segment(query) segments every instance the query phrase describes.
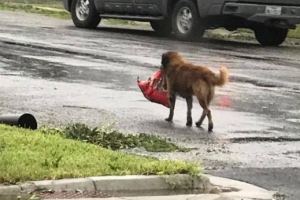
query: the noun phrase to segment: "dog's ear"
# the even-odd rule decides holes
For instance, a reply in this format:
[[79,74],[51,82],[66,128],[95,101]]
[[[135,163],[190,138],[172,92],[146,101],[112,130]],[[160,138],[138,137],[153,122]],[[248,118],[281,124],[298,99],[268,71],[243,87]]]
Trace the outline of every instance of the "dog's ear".
[[170,59],[166,54],[162,54],[162,58],[161,63],[163,68],[164,68],[169,64],[170,60]]

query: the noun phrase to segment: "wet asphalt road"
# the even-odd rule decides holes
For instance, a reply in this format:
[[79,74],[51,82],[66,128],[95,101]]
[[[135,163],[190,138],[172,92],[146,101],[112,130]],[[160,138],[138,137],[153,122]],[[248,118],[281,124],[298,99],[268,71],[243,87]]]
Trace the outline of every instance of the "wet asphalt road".
[[[145,30],[136,30],[101,27],[96,30],[82,30],[74,28],[72,21],[65,21],[34,15],[0,11],[0,78],[1,82],[0,93],[0,112],[5,113],[29,112],[34,114],[41,125],[63,125],[73,122],[82,122],[92,125],[114,122],[116,127],[126,132],[134,133],[143,132],[163,136],[179,144],[196,149],[188,153],[163,153],[153,155],[164,158],[200,161],[208,173],[250,182],[271,190],[278,190],[285,193],[293,200],[300,195],[300,153],[300,66],[299,47],[285,46],[274,48],[263,48],[256,43],[225,42],[205,39],[202,43],[187,43],[156,37],[153,31]],[[185,127],[186,109],[185,101],[178,99],[173,123],[166,123],[164,119],[169,111],[161,105],[150,103],[144,98],[136,84],[137,76],[146,81],[159,67],[161,54],[169,50],[180,51],[189,61],[208,66],[216,72],[222,66],[227,66],[231,76],[231,81],[226,87],[217,89],[216,96],[211,107],[215,128],[213,134],[207,133],[207,120],[202,129]],[[195,122],[202,112],[199,105],[194,101],[193,117]],[[152,155],[135,148],[134,153]]]

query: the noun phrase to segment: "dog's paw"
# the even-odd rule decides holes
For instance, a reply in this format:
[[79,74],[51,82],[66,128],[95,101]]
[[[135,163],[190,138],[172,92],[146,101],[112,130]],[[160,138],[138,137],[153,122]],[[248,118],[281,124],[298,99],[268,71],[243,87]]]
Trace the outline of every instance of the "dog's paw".
[[202,123],[198,122],[197,122],[194,124],[198,127],[201,127]]
[[166,118],[165,121],[170,122],[172,122],[172,118]]
[[212,132],[213,130],[213,126],[214,128],[213,124],[209,124],[208,129],[209,132]]
[[188,121],[185,123],[187,124],[185,125],[189,127],[192,126],[192,121]]

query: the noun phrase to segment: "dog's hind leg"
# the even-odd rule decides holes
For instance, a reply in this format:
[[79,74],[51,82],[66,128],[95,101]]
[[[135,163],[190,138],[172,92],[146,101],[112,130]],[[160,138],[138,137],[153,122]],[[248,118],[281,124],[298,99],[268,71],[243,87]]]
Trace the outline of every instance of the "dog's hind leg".
[[208,99],[209,101],[208,97],[207,99],[209,91],[208,90],[208,86],[204,81],[199,81],[195,86],[194,84],[193,89],[194,93],[198,100],[200,105],[203,109],[202,115],[201,115],[200,119],[196,122],[196,126],[199,127],[201,126],[206,116],[208,116],[209,121],[209,125],[208,130],[211,131],[212,129],[212,120],[211,113],[208,107]]
[[208,113],[207,114],[209,123],[208,127],[208,131],[212,131],[213,129],[213,123],[212,118],[211,111],[212,110],[208,109]]
[[[208,127],[208,131],[212,131],[214,126],[213,123],[212,119],[211,110],[208,108],[208,113],[207,114],[208,119],[209,123]],[[215,89],[214,87],[210,87],[210,91],[208,97],[208,107],[209,107],[210,106],[210,102],[211,102],[213,98],[215,93]]]
[[203,109],[202,115],[201,116],[199,120],[195,123],[197,127],[200,127],[202,124],[204,120],[208,113],[208,109],[207,106],[206,101],[201,98],[198,98],[197,96],[199,103]]
[[173,120],[174,112],[175,105],[176,101],[176,95],[173,91],[169,96],[170,109],[168,118],[165,119],[165,121],[171,122]]
[[201,116],[199,120],[199,121],[196,122],[196,126],[199,127],[201,126],[206,116],[208,117],[208,123],[209,121],[208,127],[208,131],[212,131],[213,129],[213,125],[211,111],[208,107],[208,106],[205,100],[204,101],[201,97],[200,101],[198,97],[198,99],[200,104],[203,109],[202,115]]
[[212,131],[213,129],[213,125],[211,111],[207,106],[208,105],[204,102],[200,102],[200,104],[203,109],[202,115],[201,116],[199,120],[199,121],[196,122],[196,126],[199,127],[201,126],[206,116],[208,117],[208,123],[209,121],[208,127],[208,131]]
[[186,98],[187,106],[187,119],[186,126],[192,126],[192,108],[193,100],[192,96],[190,96]]

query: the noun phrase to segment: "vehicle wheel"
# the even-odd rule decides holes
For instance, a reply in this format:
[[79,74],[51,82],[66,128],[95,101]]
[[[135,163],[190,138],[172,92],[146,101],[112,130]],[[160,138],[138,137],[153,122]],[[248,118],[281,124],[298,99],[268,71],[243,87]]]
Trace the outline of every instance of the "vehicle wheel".
[[255,36],[257,40],[261,45],[268,46],[277,46],[283,43],[287,36],[288,30],[289,29],[285,29],[273,27],[260,27],[255,29],[254,30]]
[[73,22],[76,27],[81,28],[86,28],[91,29],[96,28],[99,24],[101,20],[101,19],[95,8],[94,4],[94,0],[73,0],[72,2],[71,9],[71,13]]
[[170,36],[172,31],[172,29],[171,20],[167,19],[166,20],[158,21],[151,21],[150,24],[153,30],[161,36]]
[[197,7],[192,0],[180,0],[175,6],[173,11],[172,20],[172,28],[174,32],[175,37],[180,40],[189,41],[194,40],[197,38],[201,38],[205,32],[205,28],[201,22],[200,16],[199,15],[197,11]]

